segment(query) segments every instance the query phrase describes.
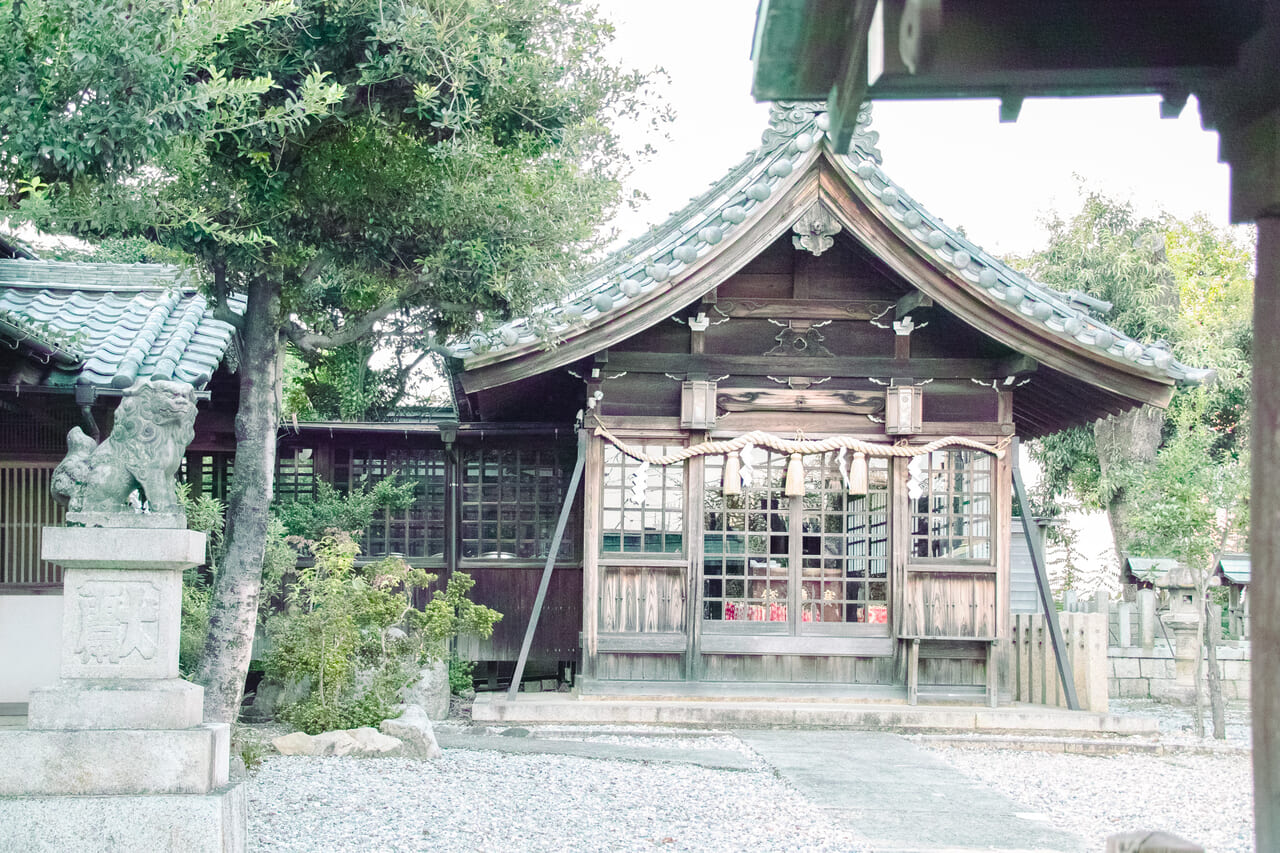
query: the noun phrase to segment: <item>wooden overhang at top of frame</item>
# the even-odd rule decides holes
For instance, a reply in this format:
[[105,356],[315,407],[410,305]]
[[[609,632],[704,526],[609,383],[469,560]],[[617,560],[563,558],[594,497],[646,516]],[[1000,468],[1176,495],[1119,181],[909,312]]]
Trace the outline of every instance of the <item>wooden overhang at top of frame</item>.
[[857,106],[865,99],[1000,98],[1002,120],[1015,120],[1023,98],[1124,94],[1163,94],[1165,115],[1177,115],[1190,93],[1203,94],[1236,66],[1242,46],[1263,26],[1266,2],[1259,0],[1068,0],[959,2],[955,0],[760,0],[753,49],[753,93],[758,100],[827,100],[837,150],[844,150],[855,130]]
[[[778,104],[759,148],[690,205],[598,265],[565,302],[453,346],[461,368],[455,379],[468,395],[574,364],[619,343],[697,302],[784,235],[804,230],[815,215],[829,217],[840,226],[836,239],[853,239],[867,248],[889,272],[926,299],[994,340],[1039,363],[1035,381],[1015,394],[1014,415],[1024,436],[1038,435],[1141,404],[1166,405],[1175,384],[1202,382],[1210,373],[1178,363],[1165,344],[1138,342],[1091,314],[1088,307],[1017,272],[932,215],[884,174],[868,109],[863,109],[849,155],[836,154],[826,137],[827,115],[815,104]],[[924,379],[923,365],[903,359],[900,375]]]

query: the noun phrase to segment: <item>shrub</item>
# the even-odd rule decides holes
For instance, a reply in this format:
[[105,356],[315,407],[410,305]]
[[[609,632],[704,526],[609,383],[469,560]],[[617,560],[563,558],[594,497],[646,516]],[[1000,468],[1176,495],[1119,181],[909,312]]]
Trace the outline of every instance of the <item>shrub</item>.
[[300,565],[281,582],[286,586],[284,610],[267,618],[267,633],[273,647],[266,660],[267,677],[280,684],[308,682],[311,694],[281,711],[280,718],[308,733],[374,724],[389,716],[400,689],[417,679],[421,665],[437,658],[460,631],[489,637],[500,614],[467,599],[474,582],[468,575],[455,572],[443,590],[436,590],[423,611],[413,607],[415,593],[429,587],[437,578],[393,555],[360,567],[356,562],[359,546],[350,533],[331,529],[319,541],[291,538],[295,545],[308,551],[313,560]]
[[448,661],[448,681],[451,694],[460,695],[474,687],[473,673],[475,664],[471,661],[464,660],[455,655],[451,655]]

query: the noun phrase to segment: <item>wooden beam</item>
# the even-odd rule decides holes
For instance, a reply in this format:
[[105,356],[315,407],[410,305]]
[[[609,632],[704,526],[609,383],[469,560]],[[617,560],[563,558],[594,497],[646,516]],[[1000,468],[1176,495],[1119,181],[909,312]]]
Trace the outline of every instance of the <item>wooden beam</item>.
[[835,412],[847,414],[877,414],[883,411],[885,404],[884,393],[877,391],[840,391],[772,388],[766,389],[733,388],[720,390],[717,394],[716,407],[718,412]]
[[857,299],[839,300],[817,299],[776,299],[725,297],[718,302],[714,310],[720,315],[735,318],[838,320],[868,320],[881,316],[893,306],[893,301],[881,299]]
[[895,304],[894,309],[895,320],[900,320],[912,311],[921,308],[933,307],[933,299],[918,290],[913,290],[899,299]]
[[582,477],[587,453],[588,433],[583,429],[579,432],[577,458],[550,546],[533,607],[507,697],[510,701],[516,698],[531,646],[549,586],[551,576]]
[[803,358],[714,354],[690,355],[675,353],[622,352],[615,351],[611,354],[610,369],[629,373],[688,374],[755,376],[786,376],[880,378],[907,376],[917,379],[1000,379],[1036,370],[1036,360],[1020,355],[1001,359],[899,359],[883,357],[853,357]]
[[[1280,523],[1280,441],[1280,371],[1280,337],[1263,333],[1255,339],[1253,354],[1251,447],[1252,451],[1252,476],[1250,534],[1253,566],[1250,592],[1252,665],[1251,684],[1256,850],[1280,850],[1280,728],[1274,724],[1280,717],[1280,683],[1274,676],[1280,665]],[[1265,217],[1258,220],[1256,273],[1253,320],[1255,330],[1280,328],[1280,217]]]
[[1067,651],[1057,616],[1057,610],[1049,585],[1044,545],[1039,527],[1031,517],[1029,499],[1022,478],[1018,459],[1019,443],[1015,438],[1010,447],[1010,464],[1015,493],[1019,503],[1024,531],[1029,548],[1041,602],[1049,629],[1058,671],[1068,708],[1072,710],[1081,710],[1075,688],[1074,679],[1067,656]]

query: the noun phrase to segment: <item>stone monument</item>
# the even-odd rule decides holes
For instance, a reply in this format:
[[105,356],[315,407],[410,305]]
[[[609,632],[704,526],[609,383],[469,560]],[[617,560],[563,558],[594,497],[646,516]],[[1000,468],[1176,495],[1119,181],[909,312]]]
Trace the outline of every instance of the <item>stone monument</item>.
[[110,436],[98,446],[76,427],[68,437],[70,452],[53,476],[55,496],[69,503],[68,523],[81,525],[44,529],[42,556],[64,568],[64,610],[60,672],[58,684],[32,692],[27,729],[0,730],[0,850],[163,851],[238,853],[245,848],[247,819],[244,786],[229,780],[229,725],[202,722],[203,688],[178,678],[178,659],[183,571],[204,562],[205,534],[187,530],[174,485],[174,474],[193,433],[196,403],[189,384],[146,380],[127,390]]

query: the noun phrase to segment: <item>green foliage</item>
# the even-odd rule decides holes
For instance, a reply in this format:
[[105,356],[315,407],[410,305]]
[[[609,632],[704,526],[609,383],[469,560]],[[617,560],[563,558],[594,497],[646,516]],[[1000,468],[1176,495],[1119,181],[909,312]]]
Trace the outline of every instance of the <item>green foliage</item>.
[[418,484],[411,481],[401,483],[390,476],[341,494],[324,480],[317,480],[314,498],[308,500],[283,502],[277,506],[277,514],[287,534],[308,539],[320,539],[327,530],[363,531],[368,527],[375,511],[384,507],[402,509],[412,505]]
[[[1218,378],[1196,411],[1215,433],[1214,450],[1240,449],[1249,401],[1249,368],[1251,348],[1252,248],[1238,233],[1218,229],[1201,216],[1184,222],[1165,216],[1149,219],[1138,218],[1130,204],[1087,191],[1080,211],[1067,221],[1056,215],[1047,222],[1051,238],[1046,249],[1012,261],[1037,279],[1063,290],[1077,289],[1115,304],[1107,322],[1142,340],[1166,340],[1178,357],[1190,365],[1216,369]],[[1143,472],[1118,461],[1103,476],[1091,427],[1078,427],[1036,440],[1028,449],[1045,473],[1033,502],[1036,513],[1050,518],[1061,512],[1060,498],[1067,496],[1086,509],[1105,509],[1118,491],[1136,486]],[[1166,428],[1167,439],[1186,396],[1176,394],[1172,405],[1173,421]]]
[[179,658],[179,670],[183,677],[190,677],[194,672],[204,647],[209,624],[209,610],[211,599],[211,586],[207,579],[202,577],[197,569],[188,569],[183,574]]
[[231,736],[231,749],[232,753],[239,756],[244,764],[246,771],[251,775],[256,774],[268,752],[268,748],[257,734],[239,725],[234,725]]
[[211,599],[211,579],[217,568],[223,542],[225,506],[222,502],[208,495],[191,496],[189,483],[178,483],[177,496],[187,517],[188,529],[204,532],[206,536],[206,569],[196,568],[185,570],[183,577],[179,658],[179,668],[185,677],[193,673],[203,650],[209,624],[209,610]]
[[1204,418],[1211,394],[1204,388],[1186,394],[1186,400],[1177,413],[1174,433],[1160,450],[1156,465],[1141,483],[1142,500],[1138,502],[1134,521],[1137,534],[1131,548],[1136,555],[1172,557],[1206,577],[1212,569],[1211,559],[1229,537],[1242,535],[1248,522],[1249,469],[1248,456],[1215,450],[1216,434]]
[[451,695],[461,695],[465,692],[474,688],[473,674],[475,665],[473,661],[463,660],[455,654],[448,658],[448,679]]
[[[609,125],[647,110],[647,76],[624,71],[606,58],[611,29],[591,7],[552,0],[407,0],[401,3],[243,0],[174,4],[165,0],[28,0],[15,6],[10,36],[0,48],[0,117],[7,131],[0,143],[0,185],[8,187],[16,218],[91,239],[141,238],[197,260],[217,297],[271,280],[285,295],[278,322],[291,325],[313,355],[374,335],[376,324],[351,324],[352,318],[379,308],[377,335],[419,337],[427,326],[446,332],[522,313],[555,296],[617,201],[628,158]],[[316,343],[319,336],[353,325],[362,329],[339,344]]]
[[130,264],[135,263],[169,264],[179,266],[191,264],[190,256],[178,250],[170,249],[139,236],[127,237],[108,237],[100,239],[87,248],[78,248],[57,244],[49,248],[41,248],[40,257],[45,260]]
[[421,665],[438,657],[457,633],[474,633],[488,638],[501,615],[466,598],[474,582],[464,573],[455,573],[443,590],[437,590],[423,611],[413,607],[415,594],[435,583],[436,576],[412,567],[399,557],[389,557],[361,566],[355,561],[360,547],[349,533],[331,530],[316,541],[290,540],[305,548],[312,558],[284,576],[285,608],[266,617],[266,629],[272,648],[266,663],[266,678],[281,684],[305,682],[311,686],[310,696],[280,712],[283,720],[307,732],[375,724],[388,716],[399,690],[417,678]]

